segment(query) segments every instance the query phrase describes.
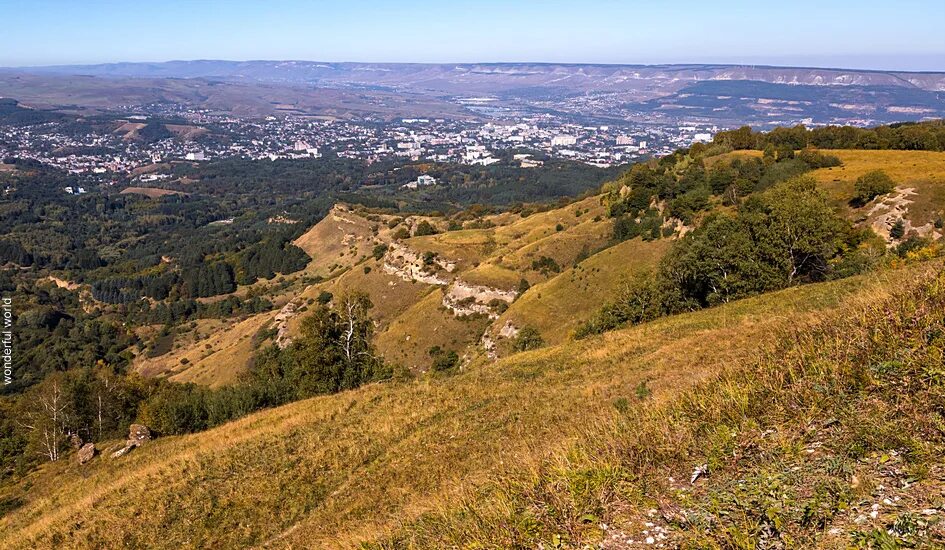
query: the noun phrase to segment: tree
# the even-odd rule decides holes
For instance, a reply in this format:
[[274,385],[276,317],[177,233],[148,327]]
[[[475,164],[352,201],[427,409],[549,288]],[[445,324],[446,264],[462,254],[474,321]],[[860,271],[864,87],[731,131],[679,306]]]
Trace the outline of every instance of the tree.
[[904,220],[900,218],[893,224],[890,230],[890,238],[898,240],[903,238],[905,234],[905,225]]
[[512,343],[513,349],[517,351],[527,351],[537,349],[544,345],[544,341],[539,331],[535,328],[531,326],[524,326],[519,331]]
[[422,236],[433,235],[437,233],[435,227],[426,220],[422,220],[417,226],[414,233],[415,236]]
[[578,336],[601,332],[629,323],[640,323],[664,315],[716,305],[759,293],[775,290],[800,282],[823,280],[839,269],[846,273],[859,263],[846,261],[846,256],[853,257],[858,246],[868,238],[868,233],[855,231],[849,223],[836,214],[812,178],[801,177],[780,184],[760,195],[754,195],[745,200],[734,214],[722,213],[709,216],[701,226],[676,242],[661,262],[656,275],[634,279],[623,288],[614,302],[605,306],[578,331]]
[[762,243],[768,245],[779,256],[777,262],[782,264],[787,274],[787,283],[791,284],[798,277],[813,280],[822,279],[828,266],[828,260],[837,255],[841,248],[843,238],[850,229],[849,224],[834,212],[825,194],[817,188],[816,181],[809,176],[788,181],[767,193],[761,198],[763,215],[755,227]]
[[28,391],[19,401],[20,409],[17,413],[18,424],[27,431],[27,447],[50,461],[57,461],[66,447],[71,430],[73,417],[71,398],[65,391],[65,374],[58,373],[49,376]]
[[878,196],[887,194],[891,192],[895,189],[895,184],[891,178],[882,170],[874,170],[868,172],[856,179],[854,186],[854,195],[852,203],[859,206],[864,205]]
[[525,278],[521,278],[518,285],[517,290],[519,296],[523,294],[529,290],[530,286],[529,282]]
[[376,354],[371,343],[375,325],[368,312],[373,306],[365,293],[351,293],[338,298],[334,309],[321,304],[302,322],[301,335],[282,353],[274,352],[264,356],[254,370],[254,374],[259,382],[281,396],[288,394],[297,399],[354,388],[370,381],[381,379],[389,375],[389,371]]

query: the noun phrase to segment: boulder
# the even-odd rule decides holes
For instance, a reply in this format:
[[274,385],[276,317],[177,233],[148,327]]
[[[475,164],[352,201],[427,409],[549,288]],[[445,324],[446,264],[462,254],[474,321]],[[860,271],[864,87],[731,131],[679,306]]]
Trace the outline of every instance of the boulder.
[[111,456],[113,458],[117,458],[122,456],[131,450],[131,447],[126,446],[121,448],[120,448],[112,453]]
[[128,441],[126,442],[126,446],[131,447],[137,447],[151,440],[152,438],[151,433],[148,427],[140,424],[131,424],[129,431]]
[[149,427],[139,424],[132,424],[129,428],[129,435],[124,447],[112,453],[112,458],[117,458],[126,454],[131,450],[142,445],[147,442],[151,441],[152,437]]
[[80,465],[83,465],[90,461],[96,454],[96,448],[94,443],[87,443],[80,448],[77,455],[78,461]]

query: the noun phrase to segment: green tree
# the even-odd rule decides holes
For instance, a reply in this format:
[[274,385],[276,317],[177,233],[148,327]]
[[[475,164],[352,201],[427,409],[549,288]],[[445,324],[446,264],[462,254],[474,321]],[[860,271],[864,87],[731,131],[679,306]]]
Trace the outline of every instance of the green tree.
[[893,224],[890,230],[890,238],[898,240],[903,238],[905,234],[905,225],[904,220],[900,218]]
[[430,223],[426,220],[422,220],[417,226],[414,233],[415,236],[422,236],[433,235],[437,233],[436,228]]
[[522,352],[537,349],[544,345],[544,341],[539,331],[534,327],[526,325],[520,329],[518,333],[512,342],[512,348],[516,351]]
[[854,196],[852,202],[856,205],[864,205],[878,196],[890,193],[895,189],[895,184],[891,178],[882,170],[874,170],[868,172],[857,178],[854,185]]

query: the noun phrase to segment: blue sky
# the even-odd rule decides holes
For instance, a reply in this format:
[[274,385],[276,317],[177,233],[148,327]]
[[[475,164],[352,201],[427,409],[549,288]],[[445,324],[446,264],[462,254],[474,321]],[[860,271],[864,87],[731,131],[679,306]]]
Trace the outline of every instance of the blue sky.
[[327,61],[458,62],[521,61],[620,63],[717,62],[917,70],[945,70],[945,0],[900,0],[895,2],[836,0],[773,2],[663,0],[637,1],[589,0],[556,1],[392,1],[345,0],[332,2],[291,0],[248,1],[26,0],[0,0],[0,66],[15,66],[185,59],[298,59]]

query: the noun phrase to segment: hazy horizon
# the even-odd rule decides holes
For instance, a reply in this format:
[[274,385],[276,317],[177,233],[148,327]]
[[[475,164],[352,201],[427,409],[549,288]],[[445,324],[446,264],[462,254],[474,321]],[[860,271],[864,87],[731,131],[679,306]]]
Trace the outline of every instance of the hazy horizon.
[[0,0],[6,23],[0,66],[9,68],[114,63],[159,63],[168,60],[326,60],[330,62],[394,63],[549,63],[625,65],[726,64],[895,71],[945,71],[945,47],[939,33],[945,18],[945,5],[931,0],[905,0],[892,9],[885,3],[842,0],[828,4],[802,0],[787,10],[740,1],[721,6],[686,0],[667,6],[650,3],[589,0],[578,5],[565,2],[483,2],[443,4],[425,0],[408,0],[394,5],[374,0],[353,1],[343,4],[278,0],[264,3],[242,0],[193,3],[175,0],[151,6],[99,0],[86,2]]
[[547,65],[626,66],[684,66],[688,65],[705,66],[746,66],[780,68],[794,68],[820,70],[837,70],[895,72],[938,73],[945,72],[945,66],[938,69],[894,68],[890,66],[844,65],[826,63],[795,63],[771,61],[729,60],[709,60],[634,62],[558,61],[552,60],[507,60],[499,61],[489,60],[427,61],[352,60],[284,58],[254,58],[238,59],[216,58],[183,58],[175,59],[128,61],[123,60],[88,63],[57,63],[30,65],[16,65],[0,66],[0,69],[42,69],[62,67],[86,67],[131,64],[154,65],[176,63],[214,62],[225,63],[308,63],[400,65],[509,65],[524,64]]

